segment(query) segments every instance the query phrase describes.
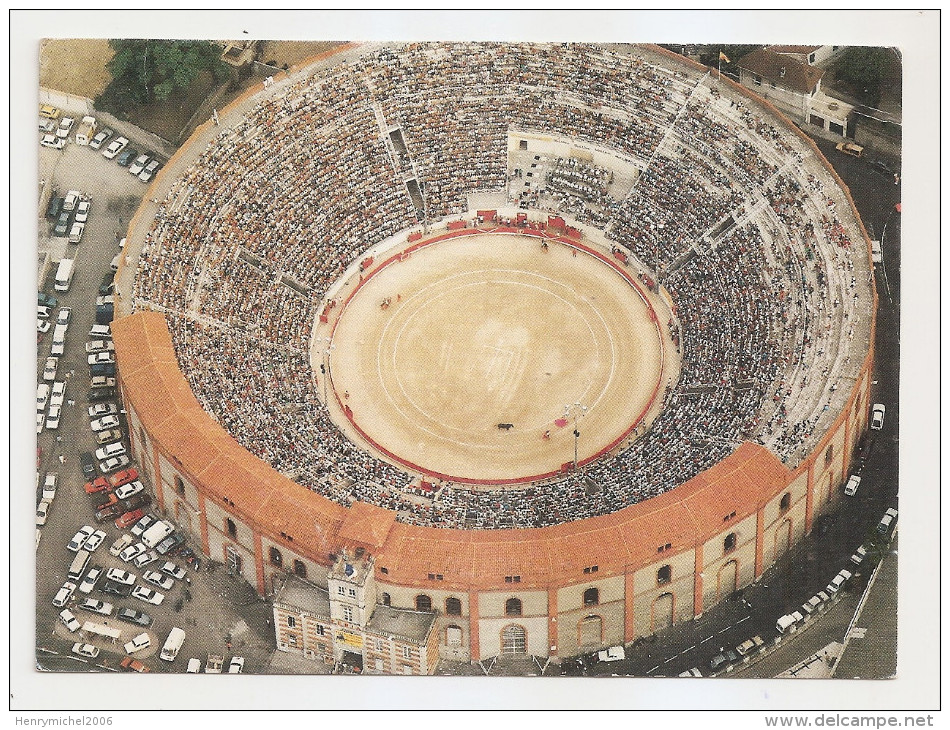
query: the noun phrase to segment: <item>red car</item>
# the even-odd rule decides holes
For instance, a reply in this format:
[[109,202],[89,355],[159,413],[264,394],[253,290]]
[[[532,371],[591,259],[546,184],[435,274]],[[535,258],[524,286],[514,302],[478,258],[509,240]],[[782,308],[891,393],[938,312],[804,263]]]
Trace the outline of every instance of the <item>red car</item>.
[[143,517],[144,513],[144,509],[136,509],[136,510],[122,514],[119,518],[115,520],[115,526],[120,529],[126,529]]
[[125,656],[120,663],[121,668],[127,671],[132,671],[144,673],[150,672],[149,668],[141,662],[128,656]]
[[117,504],[116,504],[100,509],[96,513],[95,518],[96,522],[102,522],[115,517],[121,513],[121,507]]
[[106,478],[100,476],[90,482],[86,482],[84,486],[85,492],[91,495],[110,490],[110,484]]
[[117,497],[114,493],[109,493],[107,500],[96,505],[97,512],[105,509],[117,504],[119,501]]
[[140,476],[136,468],[129,468],[115,474],[108,479],[112,487],[118,487],[135,481]]

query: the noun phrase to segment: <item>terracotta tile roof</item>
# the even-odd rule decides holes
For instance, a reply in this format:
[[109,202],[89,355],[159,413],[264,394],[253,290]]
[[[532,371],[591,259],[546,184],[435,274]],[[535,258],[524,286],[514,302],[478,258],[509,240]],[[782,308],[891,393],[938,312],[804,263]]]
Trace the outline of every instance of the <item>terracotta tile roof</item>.
[[768,45],[767,49],[777,53],[788,54],[798,54],[807,55],[821,48],[821,45]]
[[385,543],[395,521],[396,516],[394,512],[368,503],[356,502],[346,512],[338,533],[338,538],[348,544],[355,543],[369,547],[374,551],[379,550]]
[[[813,92],[824,73],[822,69],[802,63],[789,56],[777,53],[769,49],[762,48],[754,51],[741,58],[738,62],[740,69],[746,70],[760,76],[767,81],[774,81],[777,86],[790,89],[802,94]],[[781,69],[785,70],[784,76]]]

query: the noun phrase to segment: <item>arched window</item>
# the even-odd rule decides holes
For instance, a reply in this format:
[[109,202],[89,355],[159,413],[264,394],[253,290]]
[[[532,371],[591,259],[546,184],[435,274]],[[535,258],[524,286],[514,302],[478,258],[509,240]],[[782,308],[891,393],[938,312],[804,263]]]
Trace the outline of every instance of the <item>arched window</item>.
[[458,616],[462,615],[462,605],[460,600],[454,597],[446,598],[445,605],[445,613],[448,615],[453,615]]
[[282,567],[282,555],[280,551],[275,547],[269,547],[269,558],[271,564],[277,567]]
[[725,537],[723,545],[724,552],[728,552],[732,550],[736,547],[737,538],[736,537],[736,533],[730,533]]
[[509,625],[502,630],[502,654],[509,655],[526,653],[526,633],[523,627],[516,625]]
[[421,594],[416,596],[415,602],[417,611],[421,611],[428,612],[432,610],[432,605],[431,598],[427,595]]
[[505,615],[510,616],[522,616],[522,603],[520,599],[514,598],[509,598],[505,604]]
[[236,526],[234,522],[231,518],[226,518],[226,526],[227,532],[230,537],[235,538],[236,536]]
[[791,498],[790,493],[786,492],[782,497],[780,503],[780,509],[782,512],[786,511],[790,508]]
[[390,606],[391,604],[391,599],[390,594],[384,592],[381,597],[381,601],[383,605]]
[[305,564],[300,560],[295,558],[293,565],[293,570],[296,575],[301,578],[306,579],[307,575],[307,569]]
[[602,643],[603,639],[603,621],[601,617],[597,615],[588,615],[579,622],[578,629],[578,646],[584,646],[597,645]]
[[583,602],[584,606],[593,606],[599,604],[599,590],[593,587],[585,590],[583,594]]
[[663,584],[671,582],[671,565],[663,565],[657,572],[657,584]]
[[185,495],[185,486],[183,481],[179,475],[175,474],[174,477],[174,487],[176,492],[180,495]]

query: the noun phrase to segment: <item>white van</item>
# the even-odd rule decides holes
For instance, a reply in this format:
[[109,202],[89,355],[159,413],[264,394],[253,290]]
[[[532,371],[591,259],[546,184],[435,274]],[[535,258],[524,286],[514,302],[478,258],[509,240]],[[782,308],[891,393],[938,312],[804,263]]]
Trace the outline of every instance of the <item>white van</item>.
[[71,581],[77,581],[82,575],[89,561],[90,553],[85,550],[78,550],[68,570],[67,578]]
[[56,275],[54,286],[55,291],[64,292],[68,291],[73,277],[75,259],[62,259],[59,264]]
[[76,133],[75,138],[76,144],[82,146],[88,145],[95,133],[97,128],[97,123],[94,117],[90,116],[84,116]]
[[95,455],[98,460],[102,461],[115,456],[119,456],[125,454],[126,450],[124,446],[121,442],[114,442],[96,450]]
[[164,644],[160,654],[162,660],[171,662],[176,658],[183,644],[186,634],[181,628],[173,627],[170,632]]
[[89,336],[94,339],[111,338],[112,336],[110,325],[103,325],[97,324],[93,325],[89,333]]
[[141,542],[149,548],[153,548],[157,545],[174,531],[174,526],[166,521],[159,521],[147,529],[140,537]]

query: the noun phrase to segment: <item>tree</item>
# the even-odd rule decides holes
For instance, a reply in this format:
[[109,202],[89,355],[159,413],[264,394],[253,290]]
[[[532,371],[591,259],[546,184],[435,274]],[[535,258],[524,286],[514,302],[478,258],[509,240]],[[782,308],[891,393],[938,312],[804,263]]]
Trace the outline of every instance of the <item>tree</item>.
[[[710,44],[702,47],[699,56],[700,63],[715,69],[720,67],[720,59],[722,73],[737,78],[739,77],[738,61],[747,54],[760,47],[755,45],[736,45]],[[721,60],[719,55],[721,51],[729,60]]]
[[218,80],[226,74],[224,65],[220,60],[220,49],[206,41],[146,40],[111,40],[110,45],[116,53],[107,65],[114,79],[100,97],[105,106],[120,110],[165,100],[176,90],[186,89],[202,71],[209,70]]
[[881,85],[889,72],[890,52],[887,48],[854,46],[847,49],[842,55],[835,67],[836,79],[849,85],[854,95],[865,104],[876,105],[880,97]]

